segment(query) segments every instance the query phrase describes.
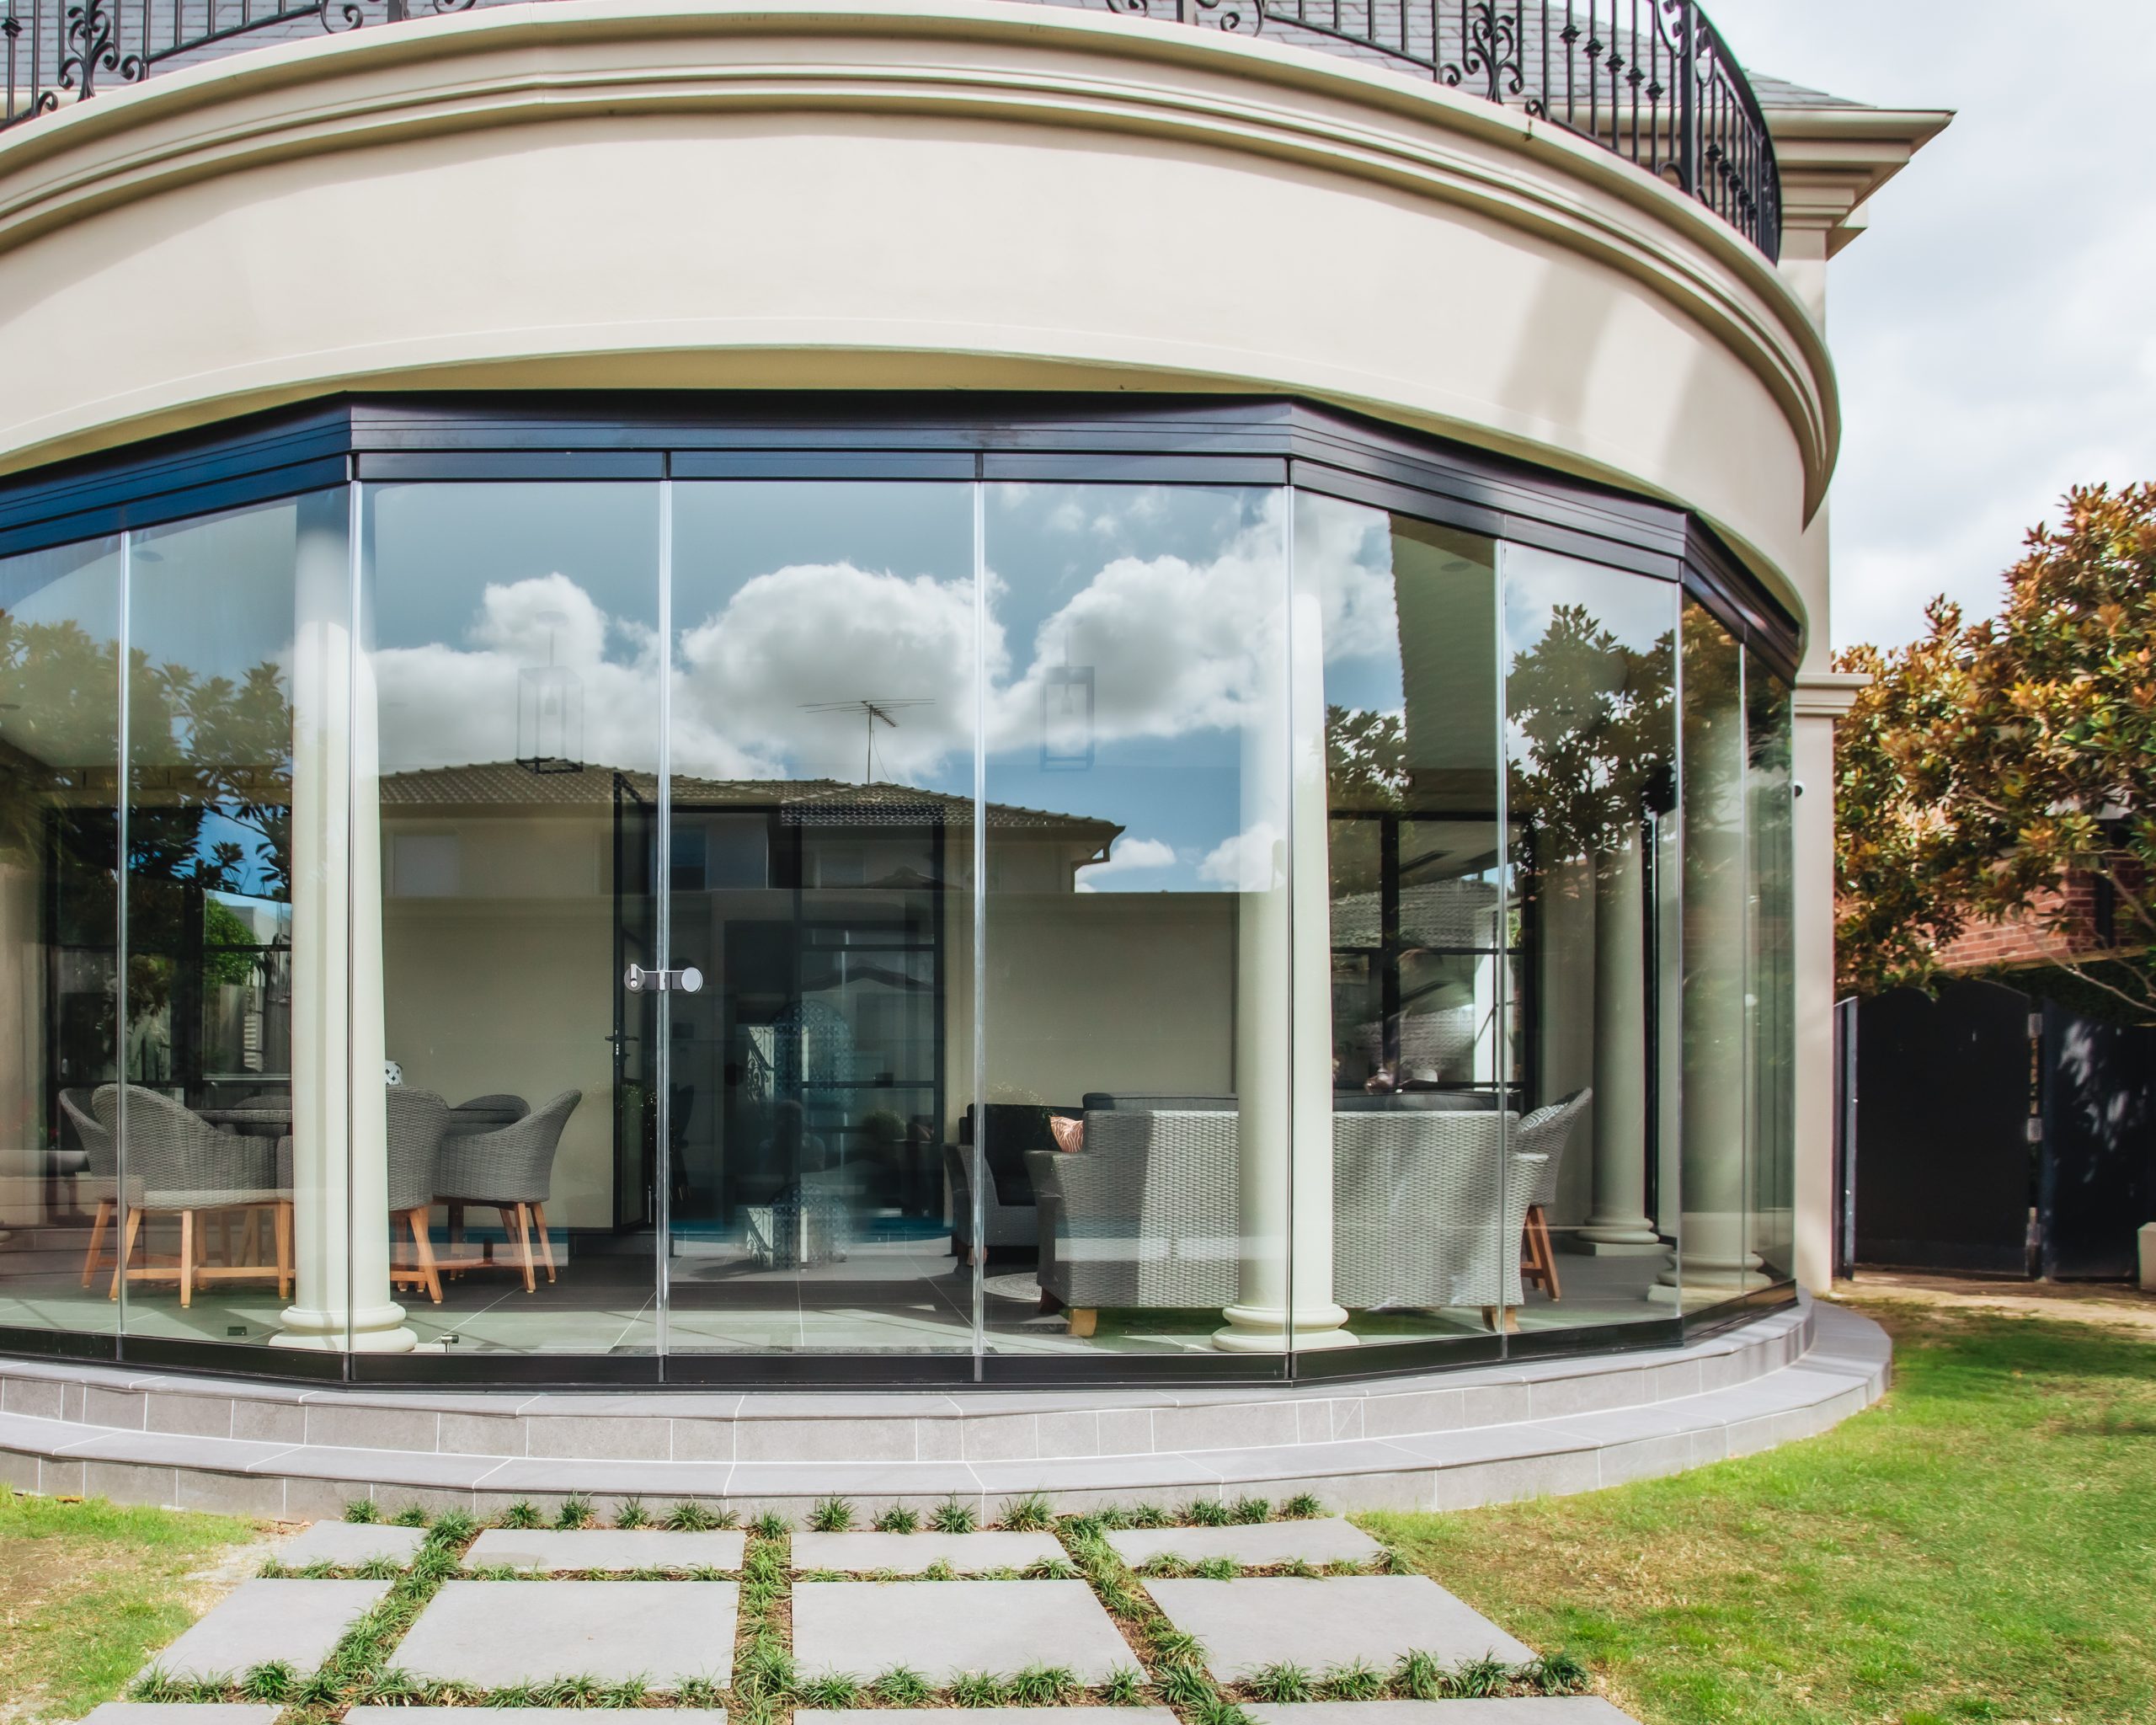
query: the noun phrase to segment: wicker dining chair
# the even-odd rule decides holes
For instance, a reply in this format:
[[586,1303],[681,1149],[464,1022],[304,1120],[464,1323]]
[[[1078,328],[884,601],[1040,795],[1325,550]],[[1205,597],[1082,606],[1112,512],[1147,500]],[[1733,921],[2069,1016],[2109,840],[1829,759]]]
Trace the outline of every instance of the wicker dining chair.
[[97,1195],[90,1237],[82,1271],[82,1286],[90,1287],[99,1268],[106,1236],[116,1218],[119,1199],[119,1155],[115,1135],[95,1118],[90,1092],[63,1089],[58,1099],[62,1114],[82,1145]]
[[1522,1272],[1524,1281],[1541,1287],[1555,1300],[1561,1298],[1561,1284],[1548,1220],[1549,1210],[1555,1205],[1559,1173],[1572,1132],[1593,1094],[1591,1087],[1582,1087],[1521,1118],[1511,1137],[1516,1156],[1540,1155],[1543,1159],[1535,1172],[1522,1236]]
[[[109,1295],[116,1299],[121,1281],[178,1279],[181,1306],[189,1306],[196,1285],[216,1280],[275,1278],[280,1298],[288,1297],[291,1282],[291,1237],[287,1195],[277,1184],[277,1146],[267,1139],[242,1137],[217,1130],[181,1104],[153,1090],[130,1085],[125,1092],[125,1128],[122,1137],[126,1172],[120,1207],[125,1220]],[[248,1252],[226,1253],[223,1263],[207,1263],[203,1220],[237,1213],[269,1220],[275,1237],[275,1264],[246,1263]],[[175,1263],[133,1263],[145,1217],[173,1215],[179,1219],[179,1252]],[[120,1131],[120,1087],[108,1084],[95,1090],[91,1102],[97,1122],[110,1135]]]
[[[540,1251],[549,1283],[558,1279],[545,1215],[552,1164],[565,1124],[581,1100],[581,1092],[572,1090],[559,1095],[511,1124],[483,1132],[453,1134],[442,1140],[437,1162],[435,1199],[451,1206],[453,1236],[462,1206],[477,1204],[497,1209],[518,1254],[515,1260],[499,1267],[520,1268],[526,1292],[536,1289],[532,1231],[538,1230]],[[492,1265],[494,1260],[458,1258],[452,1267],[463,1270]]]
[[[392,1230],[392,1286],[408,1285],[425,1293],[438,1306],[442,1300],[440,1277],[431,1246],[430,1216],[438,1177],[440,1154],[450,1109],[444,1098],[434,1092],[399,1085],[385,1091],[388,1206]],[[398,1231],[409,1231],[412,1255],[409,1263],[398,1263],[394,1258]]]

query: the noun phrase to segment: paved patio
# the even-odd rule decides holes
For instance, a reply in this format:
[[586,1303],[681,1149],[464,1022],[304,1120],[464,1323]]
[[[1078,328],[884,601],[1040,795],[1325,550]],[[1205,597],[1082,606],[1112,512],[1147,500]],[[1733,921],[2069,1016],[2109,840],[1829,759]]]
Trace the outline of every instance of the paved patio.
[[[1175,1725],[1199,1692],[1241,1705],[1255,1725],[1617,1725],[1625,1717],[1595,1696],[1559,1694],[1567,1675],[1425,1576],[1392,1574],[1384,1547],[1342,1518],[1229,1521],[1220,1506],[1198,1503],[1167,1525],[1120,1526],[1067,1518],[1052,1530],[779,1532],[776,1529],[485,1528],[457,1519],[434,1530],[318,1523],[280,1551],[284,1569],[323,1564],[330,1574],[247,1581],[149,1664],[137,1700],[100,1708],[91,1725],[275,1725],[280,1709],[240,1701],[263,1692],[262,1666],[287,1667],[286,1700],[328,1684],[351,1705],[345,1725],[461,1725],[478,1703],[500,1725],[567,1725],[595,1702],[678,1696],[678,1725],[724,1725],[728,1702],[791,1703],[805,1725],[1077,1725],[1076,1713],[1109,1725]],[[1428,1700],[1470,1665],[1510,1692],[1500,1698]],[[1203,1578],[1140,1574],[1139,1567],[1168,1557],[1207,1567]]]

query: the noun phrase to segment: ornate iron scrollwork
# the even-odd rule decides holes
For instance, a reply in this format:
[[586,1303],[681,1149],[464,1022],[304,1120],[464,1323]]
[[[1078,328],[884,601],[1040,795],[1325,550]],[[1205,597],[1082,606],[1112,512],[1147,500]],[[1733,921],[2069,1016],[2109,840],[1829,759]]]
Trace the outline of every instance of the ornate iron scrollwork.
[[115,13],[104,0],[77,0],[66,9],[63,41],[65,49],[57,66],[58,88],[75,91],[79,100],[93,97],[99,73],[113,73],[124,83],[139,81],[147,69],[141,56],[124,51],[119,35]]
[[1462,9],[1460,57],[1439,67],[1439,80],[1449,86],[1465,88],[1471,78],[1479,83],[1471,92],[1495,103],[1522,93],[1525,88],[1524,36],[1518,4],[1505,7],[1497,0],[1473,0]]

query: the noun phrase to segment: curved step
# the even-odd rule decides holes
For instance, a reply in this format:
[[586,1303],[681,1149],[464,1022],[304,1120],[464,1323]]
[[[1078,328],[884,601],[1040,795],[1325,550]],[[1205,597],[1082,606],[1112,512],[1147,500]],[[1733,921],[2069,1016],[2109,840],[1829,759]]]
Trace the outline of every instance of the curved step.
[[869,1507],[963,1498],[990,1518],[1006,1498],[1039,1490],[1064,1506],[1314,1492],[1336,1508],[1460,1508],[1513,1498],[1582,1491],[1742,1454],[1822,1430],[1883,1393],[1891,1364],[1885,1332],[1857,1314],[1809,1302],[1681,1350],[1532,1363],[1369,1384],[1260,1392],[1122,1390],[1027,1394],[810,1396],[392,1394],[142,1375],[45,1361],[0,1361],[0,1477],[23,1489],[300,1519],[336,1514],[353,1498],[492,1513],[520,1498],[699,1498],[792,1514],[830,1494]]

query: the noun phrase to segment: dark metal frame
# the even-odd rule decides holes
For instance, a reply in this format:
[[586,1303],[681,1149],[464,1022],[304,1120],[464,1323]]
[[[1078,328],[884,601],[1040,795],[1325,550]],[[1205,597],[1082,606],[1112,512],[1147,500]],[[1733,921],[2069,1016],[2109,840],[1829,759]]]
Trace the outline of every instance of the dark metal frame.
[[[360,480],[603,480],[717,478],[1003,480],[1294,486],[1677,583],[1776,670],[1794,676],[1801,634],[1797,622],[1705,526],[1678,508],[1291,398],[1066,396],[702,395],[679,394],[344,397],[0,480],[0,557],[216,512]],[[0,1353],[111,1360],[210,1372],[389,1384],[1024,1387],[1175,1381],[1267,1383],[1422,1373],[1543,1354],[1667,1347],[1796,1297],[1784,1283],[1705,1312],[1526,1336],[1475,1336],[1260,1359],[1245,1356],[1014,1356],[957,1354],[415,1356],[318,1354],[247,1345],[0,1327]]]
[[[1275,39],[1406,69],[1460,92],[1555,124],[1678,188],[1774,258],[1780,241],[1780,187],[1770,130],[1742,69],[1697,0],[1102,0],[1110,11],[1250,35],[1270,29]],[[104,85],[138,83],[168,64],[190,63],[315,28],[328,33],[472,8],[476,0],[0,0],[1,129],[94,97]]]

